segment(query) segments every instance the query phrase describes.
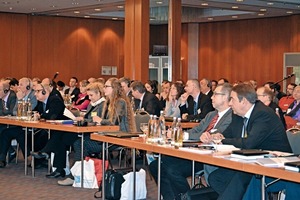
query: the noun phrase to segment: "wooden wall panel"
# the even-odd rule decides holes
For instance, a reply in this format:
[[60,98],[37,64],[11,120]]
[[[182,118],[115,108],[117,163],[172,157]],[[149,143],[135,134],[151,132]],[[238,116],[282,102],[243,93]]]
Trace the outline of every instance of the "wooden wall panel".
[[283,53],[289,51],[290,35],[290,28],[291,26],[289,17],[278,18],[222,22],[199,24],[200,30],[199,61],[199,78],[206,77],[213,79],[218,79],[221,77],[226,77],[232,82],[239,80],[243,81],[252,79],[256,79],[260,85],[261,84],[270,80],[275,81],[280,80],[282,76]]
[[10,73],[11,64],[12,54],[12,21],[13,15],[4,14],[0,13],[0,33],[1,37],[0,42],[0,71],[1,69],[0,77],[5,77],[9,75]]
[[188,71],[187,73],[188,67],[188,58],[189,60],[188,53],[188,24],[182,24],[181,39],[181,76],[180,78],[185,82],[187,81],[188,77]]

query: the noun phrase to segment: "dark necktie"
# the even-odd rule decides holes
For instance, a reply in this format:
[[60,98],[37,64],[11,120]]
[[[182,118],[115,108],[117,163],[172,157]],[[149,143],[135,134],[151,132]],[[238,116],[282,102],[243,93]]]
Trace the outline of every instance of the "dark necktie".
[[6,103],[3,99],[2,101],[2,105],[3,111],[6,110]]
[[43,109],[44,113],[46,110],[46,105],[47,104],[43,103]]
[[247,128],[248,118],[244,117],[243,121],[243,125],[242,138],[247,138],[248,134],[247,132]]
[[214,127],[218,119],[219,115],[217,115],[219,114],[215,115],[212,119],[210,123],[206,129],[205,131],[207,132],[211,131]]
[[194,115],[198,114],[197,113],[197,103],[198,102],[194,101]]

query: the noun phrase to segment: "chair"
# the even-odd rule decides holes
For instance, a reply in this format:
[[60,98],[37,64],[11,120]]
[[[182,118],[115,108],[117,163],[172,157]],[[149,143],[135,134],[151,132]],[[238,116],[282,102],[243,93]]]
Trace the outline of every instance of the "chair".
[[287,134],[288,140],[292,149],[292,152],[295,154],[300,154],[300,131],[295,132],[289,131],[287,131]]

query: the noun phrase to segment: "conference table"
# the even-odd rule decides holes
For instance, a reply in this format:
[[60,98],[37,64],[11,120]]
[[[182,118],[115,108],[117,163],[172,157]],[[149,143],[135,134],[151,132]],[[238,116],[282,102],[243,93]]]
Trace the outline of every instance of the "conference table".
[[[250,173],[260,175],[262,175],[262,199],[266,198],[265,197],[264,187],[265,185],[265,178],[266,176],[285,180],[300,183],[300,173],[289,171],[279,168],[275,168],[265,167],[257,164],[244,162],[239,162],[235,161],[211,154],[202,154],[195,151],[188,151],[185,149],[177,149],[171,146],[166,146],[155,144],[150,144],[146,143],[145,139],[140,137],[124,138],[118,138],[106,136],[102,134],[95,133],[91,135],[91,139],[102,142],[106,145],[103,145],[102,150],[104,154],[107,143],[109,143],[127,147],[132,148],[133,160],[133,172],[135,172],[135,149],[138,149],[158,153],[158,195],[157,199],[160,199],[160,170],[161,154],[190,160],[203,163],[232,169]],[[102,188],[105,188],[104,176],[103,175]],[[105,196],[105,191],[103,190],[102,196]],[[135,189],[135,180],[133,189]],[[105,170],[103,166],[103,173]],[[104,162],[104,156],[103,158],[103,164]]]
[[[27,155],[28,150],[27,147],[27,143],[28,139],[27,135],[29,131],[31,131],[32,139],[32,151],[34,151],[34,139],[35,129],[43,129],[48,130],[49,138],[51,134],[51,130],[71,132],[75,134],[81,135],[81,171],[81,177],[84,177],[84,170],[83,159],[84,161],[83,152],[84,138],[84,134],[88,133],[97,132],[114,132],[119,130],[119,126],[99,126],[101,125],[93,126],[76,126],[72,124],[68,124],[56,123],[56,122],[61,122],[61,120],[54,120],[50,120],[50,122],[44,121],[45,122],[39,121],[31,121],[19,120],[18,121],[16,117],[0,117],[0,124],[5,124],[9,126],[19,126],[24,128],[25,134],[25,155]],[[32,164],[32,177],[36,176],[35,175],[34,164],[34,157],[32,157],[31,166]],[[26,156],[25,157],[25,175],[27,175],[28,167],[27,165],[28,161]],[[81,181],[81,186],[83,186],[83,181]]]
[[[198,125],[199,125],[199,122],[181,122],[181,125],[183,129],[189,129],[193,128]],[[166,126],[171,127],[173,122],[169,121],[166,121],[165,124]]]

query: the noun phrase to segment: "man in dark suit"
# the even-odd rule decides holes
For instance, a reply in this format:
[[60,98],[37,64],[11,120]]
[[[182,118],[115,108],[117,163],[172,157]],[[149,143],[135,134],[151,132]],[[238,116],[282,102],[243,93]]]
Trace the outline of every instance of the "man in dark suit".
[[0,112],[0,116],[13,115],[13,110],[16,103],[16,94],[14,91],[10,90],[10,86],[8,82],[4,81],[1,81],[0,84],[0,97],[1,101]]
[[135,99],[135,103],[136,109],[142,109],[149,113],[150,114],[158,116],[160,115],[160,111],[161,109],[158,98],[153,94],[149,92],[147,92],[145,88],[143,83],[139,81],[136,81],[131,84],[132,92],[132,94]]
[[212,88],[212,84],[210,80],[206,78],[204,78],[200,80],[200,91],[204,94],[208,96],[210,98],[211,98],[213,94],[212,90],[211,86]]
[[78,98],[79,92],[80,94],[80,90],[81,89],[77,88],[78,80],[76,77],[71,77],[69,84],[69,88],[65,90],[65,94],[66,94],[70,95],[72,102],[76,102]]
[[183,119],[192,120],[196,120],[200,121],[201,120],[205,117],[207,113],[214,110],[210,98],[204,94],[200,92],[200,85],[198,80],[194,79],[190,80],[188,80],[186,84],[185,89],[186,92],[181,96],[182,102],[180,106],[179,106],[182,118]]
[[[278,151],[291,152],[291,150],[283,125],[278,117],[272,109],[267,107],[261,102],[257,100],[257,96],[255,91],[249,84],[240,84],[232,88],[231,97],[230,105],[234,113],[238,115],[239,117],[232,118],[232,121],[228,128],[223,132],[222,137],[225,139],[221,140],[223,144],[231,144],[238,148],[249,149],[260,149]],[[218,199],[222,200],[224,199],[241,200],[253,175],[248,173],[221,168],[219,168],[210,174],[208,179],[210,185],[219,195]],[[208,140],[212,140],[210,134],[206,134],[201,137],[206,136]]]
[[[0,167],[5,167],[6,165],[5,157],[6,157],[8,151],[10,146],[11,146],[11,141],[16,138],[18,142],[22,151],[24,152],[25,146],[25,141],[23,140],[19,140],[19,135],[24,135],[24,131],[22,127],[18,126],[9,126],[7,129],[3,130],[2,134],[0,136]],[[34,108],[37,104],[37,102],[36,98],[32,89],[32,80],[26,77],[24,77],[19,80],[18,90],[16,94],[17,99],[20,101],[25,100],[25,101],[29,101],[30,99],[30,103],[32,107],[30,109]],[[17,115],[18,104],[16,103],[14,108],[13,111],[13,115]]]
[[[232,111],[229,106],[229,100],[231,89],[232,88],[230,84],[225,84],[219,86],[216,88],[212,97],[212,104],[216,110],[209,112],[203,120],[199,124],[199,125],[187,131],[186,138],[190,139],[199,140],[200,136],[204,133],[210,134],[211,130],[222,132],[228,127],[231,122],[232,116]],[[192,161],[168,156],[163,156],[161,166],[161,192],[165,200],[166,199],[175,199],[178,194],[187,192],[190,188],[186,178],[192,175]],[[157,183],[158,165],[157,160],[150,163],[149,169],[155,180]],[[203,163],[195,163],[195,172],[199,171],[203,169]]]

